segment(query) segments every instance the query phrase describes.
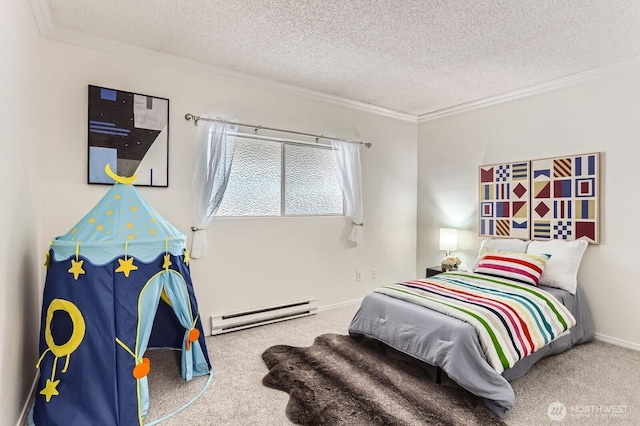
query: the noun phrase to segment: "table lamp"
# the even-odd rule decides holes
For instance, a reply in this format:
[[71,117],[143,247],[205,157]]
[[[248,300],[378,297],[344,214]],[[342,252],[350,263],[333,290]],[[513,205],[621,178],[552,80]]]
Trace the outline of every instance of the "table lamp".
[[451,252],[457,250],[458,234],[458,230],[453,228],[440,228],[439,249],[446,252],[445,258],[441,264],[443,270],[457,270],[458,265],[460,264],[460,260],[456,257],[451,257]]

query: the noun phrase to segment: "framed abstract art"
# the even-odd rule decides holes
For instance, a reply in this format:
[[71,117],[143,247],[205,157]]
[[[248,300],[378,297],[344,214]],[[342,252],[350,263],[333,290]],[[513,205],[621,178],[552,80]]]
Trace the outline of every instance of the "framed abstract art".
[[516,238],[526,240],[556,240],[571,241],[581,238],[598,245],[600,238],[599,218],[600,214],[600,152],[525,161],[479,166],[479,233],[480,237],[499,238]]
[[138,176],[134,183],[139,186],[168,187],[169,99],[89,85],[88,90],[88,184],[113,184],[113,179],[106,174],[104,167],[108,164],[114,173],[123,177]]
[[562,240],[569,241],[581,238],[585,239],[591,243],[599,243],[599,188],[600,152],[586,154],[572,155],[532,161],[532,230],[531,239],[538,240]]
[[530,165],[529,161],[480,166],[479,171],[480,192],[479,197],[480,201],[479,210],[479,235],[492,238],[510,238],[529,239],[530,229]]

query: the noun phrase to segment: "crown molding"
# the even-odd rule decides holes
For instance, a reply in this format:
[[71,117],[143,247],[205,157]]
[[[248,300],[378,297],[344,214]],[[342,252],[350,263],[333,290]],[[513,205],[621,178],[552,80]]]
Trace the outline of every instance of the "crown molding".
[[28,0],[32,10],[39,32],[42,37],[46,37],[48,29],[53,26],[49,5],[47,0]]
[[604,77],[622,72],[627,71],[640,66],[640,57],[636,57],[631,59],[590,70],[538,84],[497,95],[459,104],[454,106],[418,115],[418,123],[424,122],[485,107],[554,90]]
[[413,114],[405,113],[370,104],[320,92],[243,73],[234,71],[185,58],[95,36],[73,30],[66,29],[56,26],[52,20],[48,0],[29,0],[39,30],[42,37],[53,40],[121,56],[138,58],[143,57],[155,61],[206,72],[251,83],[267,89],[275,89],[338,105],[365,112],[410,122],[417,123],[418,116]]
[[55,25],[52,20],[48,0],[29,0],[37,26],[42,37],[91,49],[128,57],[145,57],[156,62],[160,61],[164,63],[202,71],[250,83],[264,88],[279,90],[317,100],[365,112],[409,122],[420,123],[534,95],[608,76],[640,66],[640,57],[634,58],[609,65],[493,96],[467,102],[418,115],[394,110],[342,97],[246,74],[207,64],[197,61],[91,35],[77,31],[65,29]]

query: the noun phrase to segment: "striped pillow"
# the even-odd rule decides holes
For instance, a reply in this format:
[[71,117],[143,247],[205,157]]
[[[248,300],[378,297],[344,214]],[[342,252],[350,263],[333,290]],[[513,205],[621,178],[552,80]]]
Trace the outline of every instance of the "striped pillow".
[[481,258],[473,272],[483,274],[506,278],[533,285],[537,285],[550,255],[546,254],[535,255],[531,254],[517,253],[507,252],[495,250],[488,250]]

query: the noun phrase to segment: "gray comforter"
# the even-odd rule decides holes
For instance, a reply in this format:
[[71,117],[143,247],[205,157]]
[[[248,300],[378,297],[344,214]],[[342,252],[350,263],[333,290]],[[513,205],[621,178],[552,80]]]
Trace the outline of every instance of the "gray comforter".
[[593,338],[594,330],[588,305],[583,293],[579,287],[575,296],[563,290],[540,286],[559,300],[569,309],[576,319],[577,325],[566,335],[519,361],[511,368],[499,374],[487,363],[475,329],[468,323],[405,301],[377,293],[370,293],[363,300],[349,327],[349,333],[353,336],[365,335],[376,339],[402,352],[435,366],[442,368],[451,379],[474,394],[483,398],[488,408],[501,418],[514,405],[515,395],[509,382],[523,375],[539,360],[547,356],[563,352],[577,344],[587,342]]

